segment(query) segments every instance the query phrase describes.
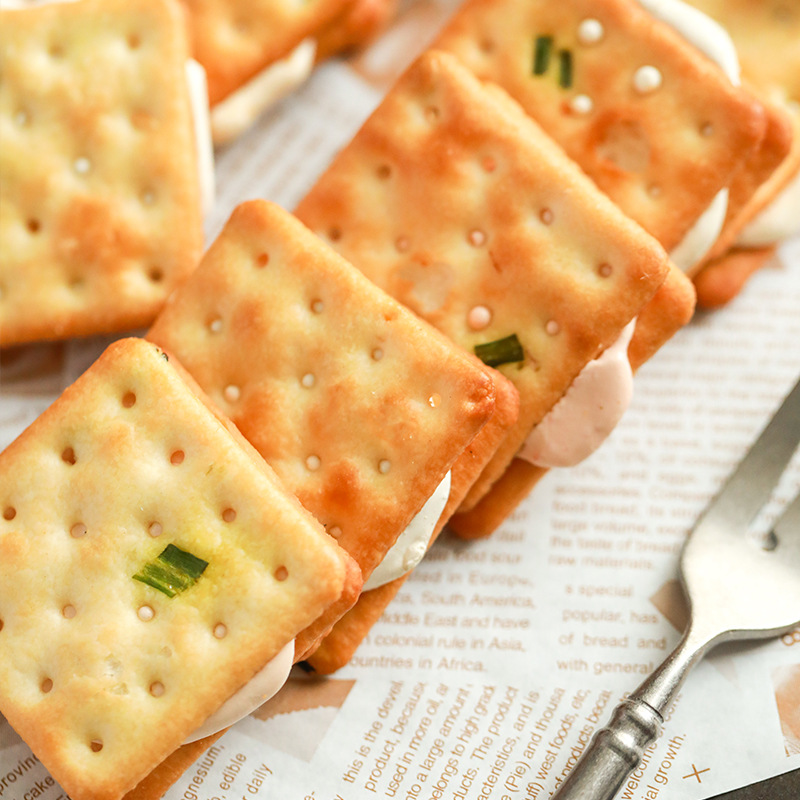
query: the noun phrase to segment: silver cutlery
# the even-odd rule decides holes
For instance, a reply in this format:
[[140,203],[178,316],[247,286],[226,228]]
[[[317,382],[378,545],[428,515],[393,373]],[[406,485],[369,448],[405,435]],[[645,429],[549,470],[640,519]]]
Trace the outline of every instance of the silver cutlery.
[[696,524],[685,543],[680,560],[680,576],[691,610],[690,621],[679,643],[658,669],[616,708],[608,725],[596,733],[585,753],[556,793],[552,800],[611,800],[640,762],[644,751],[659,735],[666,714],[689,673],[710,648],[723,642],[779,636],[800,624],[800,494],[796,497],[770,531],[764,547],[759,547],[746,532],[772,493],[800,441],[800,380]]

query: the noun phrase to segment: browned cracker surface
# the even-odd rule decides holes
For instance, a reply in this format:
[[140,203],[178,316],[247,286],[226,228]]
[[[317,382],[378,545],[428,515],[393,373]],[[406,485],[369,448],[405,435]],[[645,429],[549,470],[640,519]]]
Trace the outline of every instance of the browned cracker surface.
[[495,388],[487,371],[374,285],[288,213],[269,203],[254,201],[240,205],[191,278],[172,297],[147,336],[175,354],[311,512],[317,516],[359,564],[366,578],[493,413]]
[[225,731],[221,731],[216,734],[182,746],[157,767],[133,789],[124,796],[123,800],[160,800],[169,788],[222,736]]
[[520,458],[515,458],[500,479],[494,483],[489,492],[470,509],[454,515],[449,524],[450,529],[460,537],[466,539],[484,538],[494,532],[509,515],[528,495],[542,477],[547,473],[547,469],[532,464]]
[[728,31],[735,44],[744,77],[765,96],[768,101],[788,108],[796,116],[800,115],[800,109],[791,106],[800,102],[800,13],[800,5],[794,0],[688,0],[688,2],[716,20]]
[[[430,51],[409,70],[300,204],[296,213],[368,277],[466,349],[516,334],[523,348],[523,360],[498,367],[520,391],[520,419],[471,493],[479,497],[506,467],[531,429],[563,394],[586,363],[617,338],[622,328],[651,298],[666,277],[667,261],[663,249],[611,203],[500,89],[485,87],[451,55]],[[470,312],[477,307],[488,309],[488,323],[477,330],[470,324]]]
[[[770,203],[776,196],[800,172],[800,3],[781,0],[690,0],[692,4],[719,22],[730,34],[736,46],[744,79],[764,101],[770,112],[767,134],[757,155],[758,163],[766,161],[771,173],[765,182],[754,180],[752,173],[758,172],[757,165],[738,177],[741,187],[734,184],[733,200],[736,204],[738,194],[744,197],[717,245],[709,256],[709,274],[698,280],[698,301],[707,308],[719,306],[736,294],[759,262],[763,263],[759,248],[755,248],[750,259],[746,250],[735,247],[736,237],[744,226]],[[734,248],[729,258],[722,258],[730,248]],[[726,277],[726,263],[731,273]]]
[[671,264],[670,269],[664,282],[649,303],[643,307],[638,316],[633,336],[628,348],[628,357],[633,369],[637,369],[658,351],[674,335],[691,320],[695,309],[696,293],[692,283],[683,272]]
[[[454,464],[451,471],[451,488],[448,501],[440,517],[431,539],[431,545],[462,502],[467,493],[515,422],[519,412],[519,396],[512,383],[495,371],[485,368],[493,373],[496,391],[495,413],[467,449]],[[316,671],[322,674],[328,674],[346,665],[368,632],[395,596],[409,574],[383,586],[363,593],[354,607],[338,620],[330,633],[307,660]]]
[[316,57],[318,61],[325,59],[339,53],[357,49],[364,46],[381,33],[397,13],[399,0],[354,0],[335,19],[316,35],[317,45]]
[[[642,310],[638,316],[633,336],[628,348],[628,357],[632,367],[635,371],[691,319],[695,305],[695,288],[687,276],[671,264],[666,279],[653,298]],[[460,537],[470,539],[485,537],[491,534],[527,496],[547,470],[515,457],[506,471],[492,486],[489,492],[485,495],[471,508],[462,510],[449,520],[449,528]]]
[[[746,93],[732,86],[723,73],[671,28],[655,19],[634,0],[574,0],[565,3],[546,0],[467,0],[434,45],[455,53],[480,77],[497,81],[519,102],[613,200],[670,250],[677,245],[721,188],[728,186],[741,163],[758,144],[764,129],[763,109]],[[661,87],[646,93],[637,92],[632,83],[637,70],[645,66],[658,68],[662,79]],[[600,22],[603,33],[599,41],[585,44],[579,40],[579,25],[588,18]],[[551,59],[536,75],[536,42],[538,37],[552,37]],[[582,114],[573,103],[578,95],[589,99],[592,108]],[[561,59],[571,59],[571,79],[561,79]]]
[[300,3],[285,2],[281,0],[181,0],[188,11],[194,56],[206,68],[211,105],[216,104],[263,69],[286,56],[304,39],[325,28],[338,15],[342,15],[353,0],[310,0]]
[[[158,347],[141,339],[119,340],[0,456],[0,710],[58,782],[77,800],[118,800],[172,753],[199,725],[287,643],[341,595],[345,577],[345,555],[232,426],[215,413]],[[133,576],[142,574],[170,544],[208,563],[195,582],[172,596]]]
[[717,241],[699,266],[692,270],[693,277],[704,265],[729,249],[745,225],[761,210],[772,201],[800,166],[800,141],[796,140],[795,127],[800,132],[799,117],[796,121],[782,108],[765,101],[766,123],[765,134],[757,150],[746,159],[731,183],[725,224]]
[[704,268],[695,278],[698,302],[702,308],[713,309],[725,305],[739,293],[744,285],[755,272],[768,263],[775,252],[775,246],[760,248],[740,248],[734,247],[724,254],[706,264]]
[[181,8],[168,0],[88,0],[0,12],[0,192],[0,346],[128,329],[150,323],[173,286],[194,266],[202,248],[202,225],[194,135],[184,67],[188,52]]

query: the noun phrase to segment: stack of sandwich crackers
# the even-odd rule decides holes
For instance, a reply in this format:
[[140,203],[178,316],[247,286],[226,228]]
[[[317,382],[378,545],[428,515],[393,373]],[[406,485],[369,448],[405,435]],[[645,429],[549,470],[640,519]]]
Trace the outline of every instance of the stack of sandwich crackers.
[[502,523],[547,470],[580,463],[610,435],[631,398],[634,372],[691,319],[697,296],[706,307],[726,302],[798,224],[800,153],[800,9],[782,3],[628,0],[468,0],[400,78],[291,214],[266,200],[243,200],[203,256],[203,213],[213,201],[212,146],[236,138],[323,60],[379,33],[396,9],[387,0],[317,0],[292,8],[278,3],[181,0],[13,1],[0,12],[0,348],[95,335],[122,336],[0,455],[0,711],[74,800],[156,800],[222,731],[279,690],[294,662],[326,675],[344,665],[444,527],[465,538],[486,537]]

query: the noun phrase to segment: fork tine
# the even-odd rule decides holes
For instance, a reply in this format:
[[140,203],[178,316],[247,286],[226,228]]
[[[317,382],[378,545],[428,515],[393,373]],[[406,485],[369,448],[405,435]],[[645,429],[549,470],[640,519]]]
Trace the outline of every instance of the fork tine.
[[[731,532],[745,532],[762,506],[766,503],[800,441],[800,379],[749,451],[695,526],[695,532],[705,527],[724,528]],[[797,526],[795,511],[791,511],[787,524]]]

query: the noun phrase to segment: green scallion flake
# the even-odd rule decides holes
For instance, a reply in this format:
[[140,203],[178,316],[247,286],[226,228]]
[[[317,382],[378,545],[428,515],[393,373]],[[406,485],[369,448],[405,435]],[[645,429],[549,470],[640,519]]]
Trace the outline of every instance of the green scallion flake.
[[524,352],[521,344],[516,334],[512,334],[504,338],[474,346],[474,353],[486,364],[493,367],[508,363],[524,361]]
[[553,44],[553,36],[538,36],[535,41],[534,63],[533,72],[536,75],[542,75],[548,70]]
[[141,570],[134,575],[133,579],[144,583],[172,598],[194,585],[207,567],[209,563],[189,552],[170,544],[159,555],[155,560],[144,565]]
[[559,50],[559,85],[563,88],[571,88],[573,80],[573,60],[571,51],[567,50]]

